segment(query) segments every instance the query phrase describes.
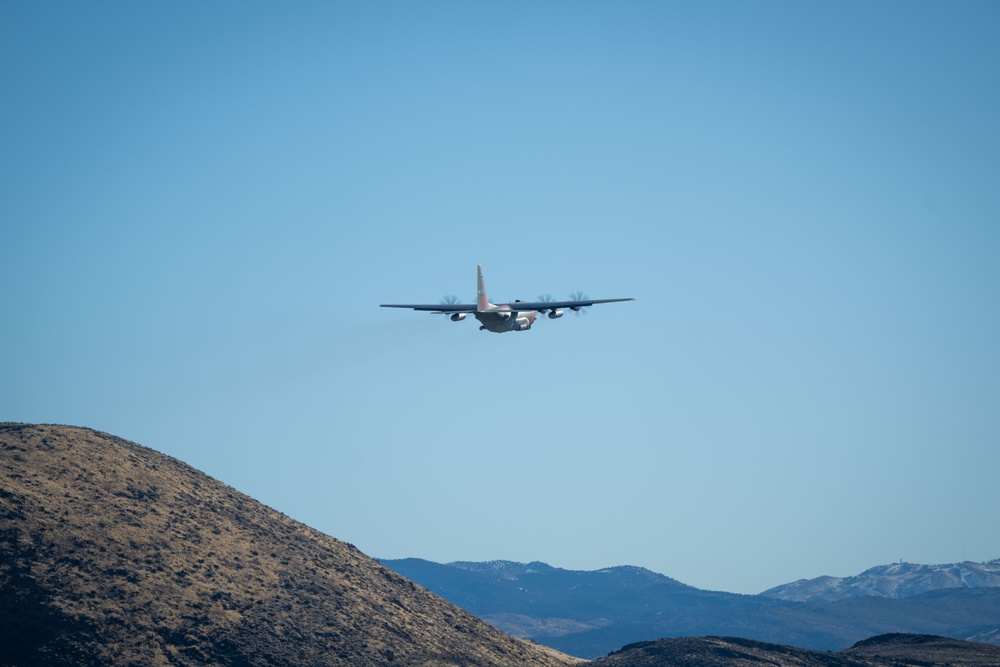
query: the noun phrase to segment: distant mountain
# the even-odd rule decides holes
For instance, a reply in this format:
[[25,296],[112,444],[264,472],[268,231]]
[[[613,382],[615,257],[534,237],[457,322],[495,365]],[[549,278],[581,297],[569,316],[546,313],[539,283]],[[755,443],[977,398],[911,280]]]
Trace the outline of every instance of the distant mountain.
[[779,599],[806,602],[828,602],[853,597],[869,596],[893,598],[906,598],[940,589],[959,588],[1000,587],[1000,559],[982,563],[965,562],[956,564],[928,565],[901,563],[872,567],[859,575],[842,578],[826,576],[811,579],[804,579],[765,590],[761,595]]
[[168,456],[109,435],[73,427],[0,424],[0,666],[87,667],[100,665],[276,667],[287,666],[432,666],[558,667],[575,661],[547,648],[506,635],[384,567],[351,546],[305,526]]
[[841,650],[872,635],[894,632],[946,635],[960,639],[995,642],[1000,634],[1000,588],[938,590],[904,599],[866,597],[846,599],[826,604],[795,602],[767,597],[698,590],[665,576],[636,567],[618,567],[595,571],[569,571],[541,563],[520,564],[505,561],[439,564],[419,559],[383,560],[382,563],[508,633],[538,641],[573,655],[593,659],[632,642],[665,637],[713,635],[746,637],[758,641],[797,646],[817,650]]
[[592,662],[591,667],[714,667],[718,665],[765,665],[807,667],[898,667],[918,665],[929,667],[937,665],[994,666],[1000,664],[1000,647],[934,636],[906,634],[887,634],[865,640],[839,653],[821,652],[730,637],[691,637],[642,642],[629,645],[605,658]]

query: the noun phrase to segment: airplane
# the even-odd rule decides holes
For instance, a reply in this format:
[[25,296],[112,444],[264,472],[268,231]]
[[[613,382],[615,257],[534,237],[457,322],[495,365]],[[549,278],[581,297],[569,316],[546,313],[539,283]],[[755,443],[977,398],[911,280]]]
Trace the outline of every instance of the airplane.
[[557,319],[564,315],[563,307],[579,313],[582,308],[597,304],[628,301],[634,301],[634,298],[598,299],[581,298],[576,300],[527,302],[518,300],[507,304],[493,304],[488,301],[481,265],[477,265],[477,304],[471,304],[381,304],[380,307],[393,308],[406,308],[418,311],[427,311],[437,314],[449,314],[451,320],[456,322],[464,320],[468,314],[472,314],[481,324],[480,329],[498,333],[529,330],[536,319],[536,313],[547,314],[548,318]]

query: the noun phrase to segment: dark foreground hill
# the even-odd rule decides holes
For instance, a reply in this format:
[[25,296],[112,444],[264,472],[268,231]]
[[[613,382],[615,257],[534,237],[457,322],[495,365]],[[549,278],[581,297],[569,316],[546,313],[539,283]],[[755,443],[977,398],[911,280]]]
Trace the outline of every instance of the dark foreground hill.
[[619,567],[595,571],[568,571],[541,563],[524,564],[507,562],[438,564],[416,559],[382,561],[391,568],[509,633],[532,639],[579,657],[596,658],[629,643],[655,638],[706,635],[747,637],[751,639],[812,649],[839,651],[867,637],[893,632],[942,635],[969,640],[995,642],[1000,635],[1000,588],[971,588],[936,590],[904,599],[857,597],[821,604],[794,602],[767,597],[700,590],[641,568]]
[[70,427],[0,424],[0,665],[227,665],[243,667],[296,665],[559,666],[572,660],[540,646],[506,635],[375,562],[350,545],[308,528],[174,459],[139,445],[90,430]]
[[836,653],[815,651],[730,637],[689,637],[642,642],[630,645],[602,659],[589,663],[593,667],[713,667],[719,665],[757,667],[768,665],[779,667],[878,667],[995,666],[1000,664],[1000,647],[928,635],[886,634],[865,640],[846,650]]

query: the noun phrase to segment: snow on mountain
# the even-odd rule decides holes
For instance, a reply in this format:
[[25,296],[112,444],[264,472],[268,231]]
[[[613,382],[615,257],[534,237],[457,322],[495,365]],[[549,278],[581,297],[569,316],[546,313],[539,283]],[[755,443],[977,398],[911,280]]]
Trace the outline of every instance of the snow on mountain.
[[556,569],[546,563],[535,561],[526,564],[518,562],[502,560],[492,560],[494,561],[478,562],[457,561],[446,564],[449,566],[473,572],[489,574],[501,579],[516,580],[525,575],[552,571]]
[[595,575],[602,575],[614,580],[621,588],[641,587],[656,584],[666,584],[688,588],[674,579],[641,567],[628,565],[610,567],[594,571],[564,570],[539,561],[524,563],[502,560],[495,560],[485,562],[475,562],[459,561],[448,563],[447,566],[473,572],[490,575],[499,579],[515,581],[534,575],[551,575],[555,577],[568,577],[585,578]]
[[759,595],[792,601],[829,602],[846,598],[867,596],[893,598],[906,598],[941,589],[960,588],[1000,587],[1000,558],[982,563],[965,562],[953,564],[925,565],[901,562],[873,567],[858,575],[842,578],[827,576],[800,580],[768,589]]

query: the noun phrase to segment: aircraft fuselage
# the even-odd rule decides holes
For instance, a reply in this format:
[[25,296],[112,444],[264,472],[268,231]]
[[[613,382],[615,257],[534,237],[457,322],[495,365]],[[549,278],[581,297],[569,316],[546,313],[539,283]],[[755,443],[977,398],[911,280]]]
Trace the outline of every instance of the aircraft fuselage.
[[473,315],[481,324],[481,329],[493,332],[500,333],[511,331],[524,331],[529,329],[535,320],[536,313],[532,311],[523,311],[513,310],[510,305],[499,305],[490,310],[477,312]]

